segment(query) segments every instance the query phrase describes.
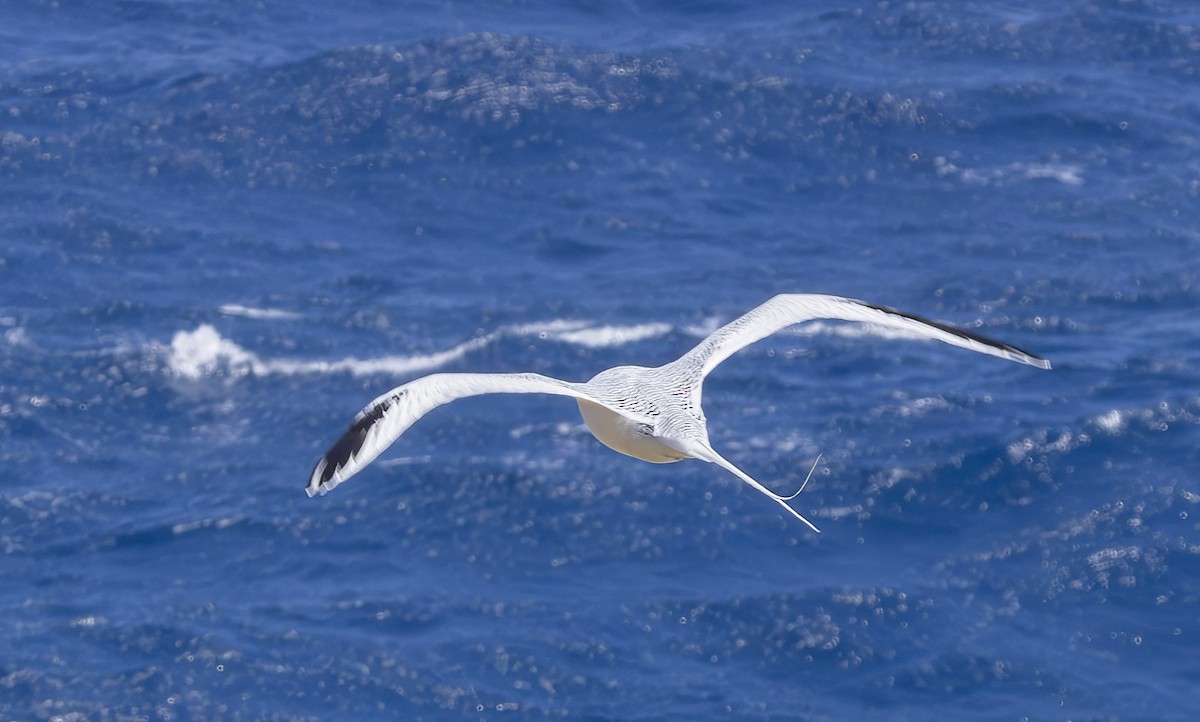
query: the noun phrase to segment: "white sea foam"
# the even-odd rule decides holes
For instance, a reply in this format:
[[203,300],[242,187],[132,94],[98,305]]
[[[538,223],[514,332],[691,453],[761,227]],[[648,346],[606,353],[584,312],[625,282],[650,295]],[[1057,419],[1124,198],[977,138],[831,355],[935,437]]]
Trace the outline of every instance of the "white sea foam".
[[1123,414],[1119,411],[1114,409],[1097,417],[1094,422],[1097,426],[1107,433],[1115,435],[1123,431],[1127,424],[1127,420]]
[[683,330],[690,335],[701,338],[706,338],[709,336],[729,320],[714,316],[710,316],[700,323],[687,325]]
[[184,378],[194,379],[220,372],[235,376],[250,374],[262,376],[273,374],[290,375],[346,372],[356,375],[391,374],[401,375],[433,369],[460,358],[469,352],[484,347],[498,337],[496,333],[471,339],[447,350],[423,355],[393,355],[367,359],[348,358],[334,361],[282,359],[265,359],[222,337],[211,325],[205,324],[193,331],[176,332],[168,350],[167,365],[173,375]]
[[1078,186],[1084,184],[1083,169],[1080,165],[1058,162],[1036,163],[1016,162],[1000,166],[985,167],[976,169],[960,167],[945,157],[934,158],[936,173],[940,176],[959,176],[963,182],[975,185],[1007,185],[1015,181],[1043,179],[1053,180],[1066,185]]
[[626,327],[594,326],[582,321],[555,320],[547,323],[513,325],[463,342],[446,350],[427,354],[392,355],[363,359],[351,357],[333,361],[265,358],[223,337],[212,325],[204,324],[194,330],[177,332],[166,350],[167,369],[176,377],[194,379],[219,373],[235,376],[251,374],[260,376],[335,373],[349,373],[353,375],[405,375],[434,370],[488,345],[505,336],[535,336],[593,348],[620,345],[664,334],[672,330],[668,324],[646,324]]
[[604,326],[592,328],[587,328],[559,333],[555,336],[560,340],[593,348],[617,346],[664,335],[670,331],[672,327],[664,323],[650,323],[631,326]]
[[277,309],[265,309],[245,306],[237,304],[226,304],[219,307],[220,312],[225,315],[258,320],[288,320],[301,318],[300,314],[294,312]]
[[1054,180],[1067,185],[1082,185],[1084,181],[1081,174],[1082,170],[1080,166],[1071,164],[1051,163],[1043,164],[1029,164],[1024,167],[1024,174],[1027,179],[1045,178]]
[[217,372],[223,365],[233,371],[240,369],[249,370],[262,363],[258,357],[232,342],[221,337],[214,327],[205,323],[194,331],[186,332],[182,331],[175,334],[167,353],[168,367],[174,375],[192,379]]
[[10,328],[5,329],[4,334],[5,341],[12,346],[27,346],[29,343],[25,328],[21,326],[15,326]]
[[1026,458],[1068,453],[1078,448],[1089,445],[1093,438],[1087,433],[1072,432],[1068,430],[1060,431],[1055,437],[1050,430],[1041,430],[1016,442],[1010,443],[1006,449],[1007,455],[1011,463],[1016,464],[1023,462]]
[[509,326],[504,329],[510,334],[519,336],[528,335],[534,335],[545,338],[584,328],[588,326],[587,322],[575,320],[555,320],[547,322],[539,323],[520,324]]

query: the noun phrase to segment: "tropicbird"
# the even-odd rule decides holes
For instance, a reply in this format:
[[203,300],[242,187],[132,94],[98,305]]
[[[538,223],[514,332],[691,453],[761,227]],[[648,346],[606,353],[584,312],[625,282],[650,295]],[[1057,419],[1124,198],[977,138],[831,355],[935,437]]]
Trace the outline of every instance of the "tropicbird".
[[1045,369],[1052,367],[1046,359],[979,334],[886,307],[837,296],[808,294],[780,294],[711,334],[681,358],[659,367],[621,366],[606,369],[584,383],[565,381],[534,373],[438,373],[419,378],[388,391],[368,404],[316,465],[305,488],[309,496],[326,493],[362,470],[400,437],[416,421],[436,407],[456,399],[491,393],[542,393],[575,398],[587,428],[603,444],[620,453],[653,463],[674,463],[691,457],[716,464],[779,504],[792,515],[819,533],[817,527],[787,503],[801,492],[786,496],[776,494],[722,457],[711,446],[701,402],[703,380],[717,365],[739,350],[789,326],[816,319],[863,322]]

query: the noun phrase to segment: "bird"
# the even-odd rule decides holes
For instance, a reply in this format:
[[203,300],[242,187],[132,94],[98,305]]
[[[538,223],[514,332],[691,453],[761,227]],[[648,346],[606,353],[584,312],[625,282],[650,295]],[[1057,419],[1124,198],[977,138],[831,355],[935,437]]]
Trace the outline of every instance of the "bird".
[[587,428],[602,444],[618,452],[651,463],[663,464],[698,458],[726,470],[782,507],[818,534],[820,530],[789,503],[806,487],[811,470],[798,491],[787,496],[775,493],[721,456],[711,445],[701,401],[704,379],[720,364],[736,352],[789,326],[820,319],[865,323],[1043,369],[1051,369],[1051,363],[1040,356],[974,332],[887,307],[845,297],[819,294],[780,294],[720,328],[678,359],[657,367],[618,366],[602,371],[586,382],[566,381],[535,373],[436,373],[412,380],[375,398],[355,416],[351,424],[316,464],[305,487],[309,497],[328,492],[362,470],[388,448],[419,419],[437,407],[457,399],[487,394],[547,394],[575,398]]

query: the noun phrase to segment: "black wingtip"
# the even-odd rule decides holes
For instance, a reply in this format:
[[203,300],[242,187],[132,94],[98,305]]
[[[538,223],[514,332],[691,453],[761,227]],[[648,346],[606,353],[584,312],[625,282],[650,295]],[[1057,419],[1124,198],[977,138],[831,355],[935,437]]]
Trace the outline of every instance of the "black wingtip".
[[918,315],[898,310],[890,307],[868,303],[860,300],[855,301],[861,305],[886,313],[906,318],[976,342],[1005,352],[1013,355],[1013,359],[1044,370],[1048,370],[1052,368],[1050,361],[1038,355],[1018,347],[963,328],[943,323]]
[[305,487],[306,494],[311,497],[328,490],[340,483],[341,479],[335,479],[336,475],[356,458],[362,449],[371,428],[380,420],[391,405],[391,398],[369,407],[351,425],[316,464]]

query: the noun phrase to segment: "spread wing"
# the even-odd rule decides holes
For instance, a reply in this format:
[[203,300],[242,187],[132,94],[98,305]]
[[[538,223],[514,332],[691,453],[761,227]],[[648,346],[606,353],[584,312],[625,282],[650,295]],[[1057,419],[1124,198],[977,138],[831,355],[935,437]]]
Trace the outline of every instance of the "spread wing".
[[532,373],[506,374],[432,374],[400,386],[378,397],[359,412],[350,426],[317,463],[306,486],[307,495],[324,494],[358,472],[385,450],[413,424],[432,409],[455,399],[491,393],[540,393],[567,396],[592,402],[639,422],[649,421],[627,410],[621,409],[588,393],[584,384],[571,383]]
[[822,319],[856,321],[893,329],[978,352],[1046,369],[1052,366],[1049,361],[1019,348],[976,333],[889,308],[837,296],[809,294],[780,294],[716,331],[676,362],[694,378],[694,403],[699,404],[700,383],[720,363],[739,350],[789,326],[811,320]]

